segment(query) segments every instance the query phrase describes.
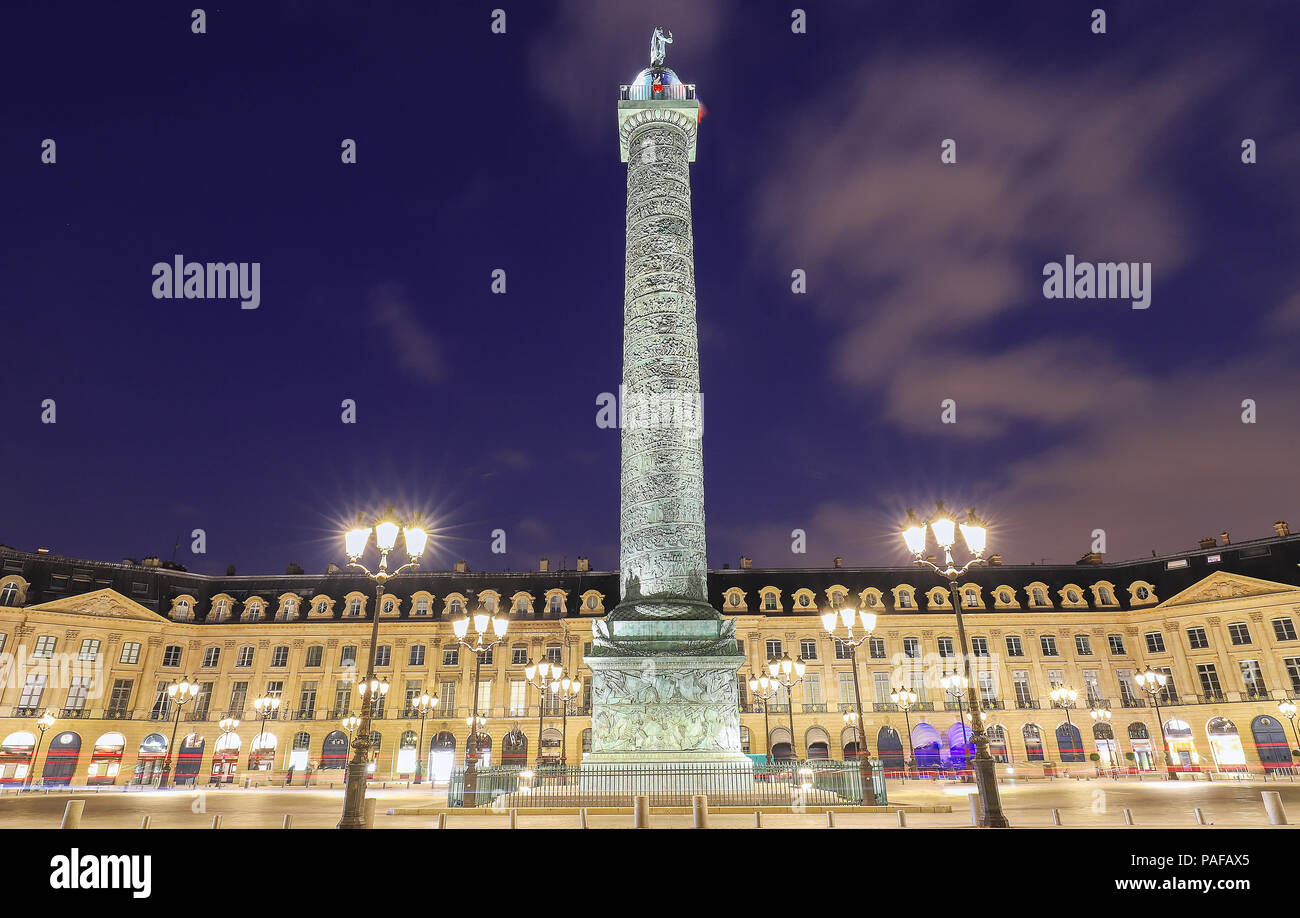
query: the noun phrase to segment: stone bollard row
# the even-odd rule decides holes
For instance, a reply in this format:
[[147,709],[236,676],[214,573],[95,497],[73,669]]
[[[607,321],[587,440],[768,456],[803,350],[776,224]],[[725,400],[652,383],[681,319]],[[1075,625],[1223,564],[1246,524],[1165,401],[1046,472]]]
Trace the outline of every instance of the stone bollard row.
[[703,795],[693,795],[692,800],[693,822],[693,828],[704,829],[709,827],[709,813],[707,796]]
[[1271,825],[1288,825],[1288,819],[1281,800],[1280,792],[1266,791],[1261,794],[1267,816]]
[[649,828],[649,795],[636,795],[633,799],[633,828]]
[[85,800],[69,800],[66,804],[60,827],[62,829],[76,829],[80,828],[80,824],[85,804]]

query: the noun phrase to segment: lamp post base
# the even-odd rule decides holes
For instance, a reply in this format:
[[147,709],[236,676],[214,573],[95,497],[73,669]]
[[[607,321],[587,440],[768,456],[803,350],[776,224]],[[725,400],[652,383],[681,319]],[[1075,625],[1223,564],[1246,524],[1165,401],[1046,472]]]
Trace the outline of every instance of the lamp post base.
[[363,804],[366,786],[366,762],[353,762],[348,763],[345,779],[345,801],[343,814],[337,826],[340,829],[361,829],[366,827],[363,812]]

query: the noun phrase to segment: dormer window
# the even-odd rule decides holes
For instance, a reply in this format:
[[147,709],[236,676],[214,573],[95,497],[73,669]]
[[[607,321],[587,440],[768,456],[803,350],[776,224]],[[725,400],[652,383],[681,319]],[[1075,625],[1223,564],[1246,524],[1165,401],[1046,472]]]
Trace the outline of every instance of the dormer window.
[[391,614],[394,610],[394,602],[390,599],[385,599],[382,609],[383,613],[387,614]]
[[1150,596],[1150,590],[1145,586],[1138,586],[1135,592],[1136,597],[1140,600],[1147,600]]
[[810,597],[806,594],[804,594],[799,597],[799,605],[804,608],[807,608],[810,604]]
[[0,606],[17,606],[18,586],[12,581],[5,584],[0,591]]
[[551,614],[560,614],[561,610],[561,597],[557,594],[555,594],[550,597],[548,608]]
[[217,621],[224,620],[227,616],[229,607],[228,600],[223,598],[218,600],[215,605],[213,613]]
[[964,602],[967,607],[972,608],[978,607],[978,593],[973,589],[968,588],[964,593]]
[[321,615],[326,614],[328,608],[328,604],[326,600],[323,599],[318,601],[316,608],[316,613]]
[[422,596],[416,599],[414,610],[415,614],[421,616],[428,615],[430,606],[428,597]]
[[1047,601],[1045,591],[1039,587],[1033,587],[1032,594],[1033,604],[1037,606],[1044,606],[1048,604]]
[[878,598],[876,594],[872,593],[868,593],[865,598],[865,604],[870,608],[875,608],[878,604]]
[[285,601],[283,606],[285,614],[290,617],[296,614],[297,604],[295,600],[290,599]]
[[585,602],[587,608],[593,610],[597,608],[598,604],[598,599],[596,595],[589,595]]
[[462,601],[458,598],[453,598],[450,603],[450,611],[452,615],[457,615],[461,614],[463,608]]
[[361,598],[355,597],[349,601],[348,612],[349,616],[359,616],[361,613]]
[[765,611],[778,611],[778,603],[776,593],[769,592],[764,595],[763,607]]
[[1108,605],[1114,604],[1114,599],[1110,588],[1104,586],[1100,588],[1099,593],[1102,603]]
[[517,613],[525,613],[530,611],[530,602],[528,598],[524,596],[520,596],[516,601],[515,609]]
[[261,617],[262,609],[261,603],[250,603],[246,610],[246,616],[248,621],[256,621]]

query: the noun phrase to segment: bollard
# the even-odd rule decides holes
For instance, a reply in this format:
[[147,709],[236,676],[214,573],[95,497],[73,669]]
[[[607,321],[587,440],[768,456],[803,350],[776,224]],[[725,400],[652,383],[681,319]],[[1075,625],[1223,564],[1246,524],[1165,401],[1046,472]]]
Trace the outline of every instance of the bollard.
[[1280,792],[1270,791],[1263,791],[1262,796],[1263,802],[1270,824],[1275,825],[1288,825],[1287,816],[1280,797]]
[[292,829],[292,819],[293,818],[291,814],[285,814],[283,818],[282,829]]
[[1198,825],[1206,825],[1206,821],[1202,809],[1198,807],[1193,810],[1195,820]]
[[437,828],[441,830],[446,828],[446,813],[440,812],[437,818]]
[[974,827],[978,827],[980,823],[980,805],[978,793],[973,793],[968,795],[971,824]]
[[1123,814],[1124,824],[1132,826],[1134,824],[1132,812],[1130,808],[1123,808]]
[[834,817],[834,811],[830,810],[826,810],[826,824],[827,828],[835,828]]
[[699,829],[708,828],[709,818],[708,803],[708,799],[706,795],[692,795],[693,822],[693,827]]
[[636,795],[633,799],[633,828],[648,828],[649,804],[649,799],[648,795]]
[[369,829],[375,827],[375,814],[376,798],[372,797],[366,797],[363,804],[364,814],[364,821],[365,827]]
[[85,802],[84,800],[69,800],[66,805],[60,828],[65,829],[76,829],[80,828],[80,822],[83,814]]
[[898,827],[903,828],[907,827],[906,813],[900,809],[897,813],[897,817]]
[[149,829],[151,826],[152,815],[144,815],[142,818],[140,828],[143,829]]
[[1051,808],[1052,824],[1055,826],[1061,826],[1060,812],[1058,808]]
[[211,825],[211,829],[220,829],[222,825],[223,818],[221,814],[214,814]]
[[514,829],[518,828],[517,821],[517,809],[513,808],[509,810],[509,828]]
[[754,813],[754,828],[762,828],[762,816],[761,811],[756,809]]
[[588,829],[587,818],[587,811],[585,807],[579,809],[579,829]]

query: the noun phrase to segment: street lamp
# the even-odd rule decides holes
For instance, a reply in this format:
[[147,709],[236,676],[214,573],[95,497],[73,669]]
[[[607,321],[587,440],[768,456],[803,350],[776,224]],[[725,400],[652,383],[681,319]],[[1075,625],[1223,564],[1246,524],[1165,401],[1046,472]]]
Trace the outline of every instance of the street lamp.
[[277,696],[263,695],[255,700],[253,704],[255,710],[261,719],[259,730],[254,738],[250,747],[250,768],[252,764],[252,758],[258,751],[258,745],[265,733],[265,724],[268,718],[273,717],[281,704],[281,698]]
[[771,734],[769,724],[769,699],[777,692],[777,684],[766,674],[756,677],[751,673],[748,683],[751,693],[763,701],[765,736],[765,745],[767,752],[767,764],[770,770],[773,760],[771,749]]
[[[1112,767],[1118,769],[1119,757],[1118,742],[1112,730],[1111,737],[1107,740],[1108,746],[1108,758]],[[1112,716],[1111,711],[1104,708],[1093,708],[1089,712],[1095,726],[1103,724],[1108,725]]]
[[906,687],[900,687],[891,691],[890,700],[895,705],[904,713],[908,747],[907,765],[905,769],[905,777],[912,772],[915,766],[914,759],[914,748],[911,736],[909,713],[918,700],[918,695]]
[[47,709],[35,723],[40,731],[33,753],[29,770],[24,783],[24,789],[29,788],[37,765],[37,759],[45,734],[56,722],[56,718]]
[[576,679],[571,679],[565,675],[553,679],[550,690],[560,698],[562,709],[562,726],[561,763],[562,767],[567,765],[567,713],[570,701],[580,695],[583,689],[582,683]]
[[[348,567],[358,569],[376,584],[376,601],[374,609],[365,682],[374,682],[380,614],[386,584],[389,579],[417,565],[425,549],[428,537],[427,532],[415,521],[404,527],[394,521],[391,504],[383,516],[371,526],[358,525],[345,534],[345,549],[349,560]],[[378,692],[362,691],[363,703],[357,733],[351,744],[354,751],[346,769],[343,813],[337,827],[343,829],[357,829],[366,827],[362,810],[366,787],[373,708]],[[403,536],[408,561],[390,572],[388,566],[388,555],[395,548],[399,529]],[[371,571],[360,560],[367,548],[372,531],[380,554],[378,569]]]
[[[962,727],[963,743],[963,757],[970,755],[967,749],[970,742],[966,727],[962,700],[962,696],[969,686],[969,678],[955,671],[952,673],[941,676],[939,682],[946,694],[955,698],[958,705],[959,721]],[[976,720],[973,715],[972,720]]]
[[539,716],[536,760],[539,770],[542,764],[542,743],[544,711],[552,674],[558,676],[560,672],[560,666],[545,659],[539,662],[534,662],[530,657],[525,666],[525,673],[527,684],[539,690]]
[[[974,659],[970,653],[961,610],[962,606],[957,581],[973,567],[985,563],[983,554],[986,547],[987,529],[971,508],[965,522],[957,525],[939,501],[933,519],[923,523],[910,509],[902,534],[908,550],[913,555],[916,564],[928,568],[947,582],[957,627],[961,653],[969,679],[966,687],[971,714],[975,749],[974,768],[982,810],[979,822],[981,827],[1008,827],[1009,823],[1002,809],[993,760],[990,754],[987,733],[979,715],[982,709],[976,686]],[[940,567],[926,558],[927,526],[944,555],[944,566]],[[955,545],[958,529],[971,556],[960,569],[954,563],[952,551]]]
[[[458,643],[473,652],[475,657],[474,691],[470,721],[471,730],[466,753],[463,806],[470,807],[475,805],[478,751],[478,726],[479,678],[484,654],[504,642],[510,621],[509,617],[498,606],[490,613],[481,602],[472,617],[464,610],[452,619],[453,631]],[[471,641],[468,636],[472,624],[475,636]]]
[[422,782],[424,771],[423,766],[426,753],[423,746],[423,736],[426,717],[439,705],[439,696],[424,693],[414,699],[413,712],[420,718],[420,728],[417,761],[414,783],[418,784]]
[[1293,733],[1296,737],[1297,743],[1297,754],[1300,754],[1300,731],[1297,731],[1296,723],[1297,711],[1297,705],[1292,700],[1284,700],[1278,704],[1278,709],[1280,713],[1290,721],[1293,728]]
[[801,657],[793,661],[787,652],[783,657],[768,661],[769,677],[786,690],[786,698],[789,720],[792,760],[798,760],[793,717],[793,687],[804,681],[806,661]]
[[1168,682],[1168,676],[1164,673],[1154,670],[1148,665],[1144,670],[1133,677],[1138,686],[1151,697],[1156,713],[1157,721],[1164,751],[1164,755],[1168,777],[1173,780],[1177,780],[1177,773],[1174,769],[1171,751],[1167,741],[1162,717],[1161,717],[1158,698]]
[[[240,723],[239,719],[227,716],[219,721],[218,725],[223,738],[233,735]],[[220,765],[221,771],[218,775],[218,783],[222,777],[226,778],[226,783],[233,781],[233,777],[228,770],[230,766],[224,759]],[[234,755],[237,769],[238,751]],[[228,739],[225,744],[225,748],[230,748]]]
[[[1078,691],[1063,685],[1053,686],[1049,693],[1049,697],[1055,706],[1064,709],[1067,718],[1068,734],[1072,745],[1074,741],[1074,730],[1070,714],[1070,710],[1077,701]],[[1077,751],[1082,756],[1082,748]],[[1076,752],[1072,747],[1072,752]]]
[[354,715],[342,718],[341,723],[348,736],[349,747],[351,744],[355,733],[361,722],[360,718]]
[[183,706],[199,695],[199,684],[190,682],[187,678],[183,678],[179,681],[168,685],[166,690],[169,698],[175,706],[176,712],[173,729],[158,786],[161,789],[167,787],[176,735]]
[[[869,640],[876,624],[876,614],[868,612],[860,612],[850,607],[833,608],[821,614],[824,629],[842,645],[849,647],[855,699],[855,711],[861,727],[860,735],[861,741],[858,750],[859,773],[863,791],[862,805],[873,805],[877,803],[870,760],[865,738],[866,730],[862,707],[856,652],[859,646]],[[842,625],[847,636],[839,637],[836,633],[837,627]],[[860,622],[861,636],[855,636],[855,621]],[[833,601],[837,607],[840,601],[838,592]]]

